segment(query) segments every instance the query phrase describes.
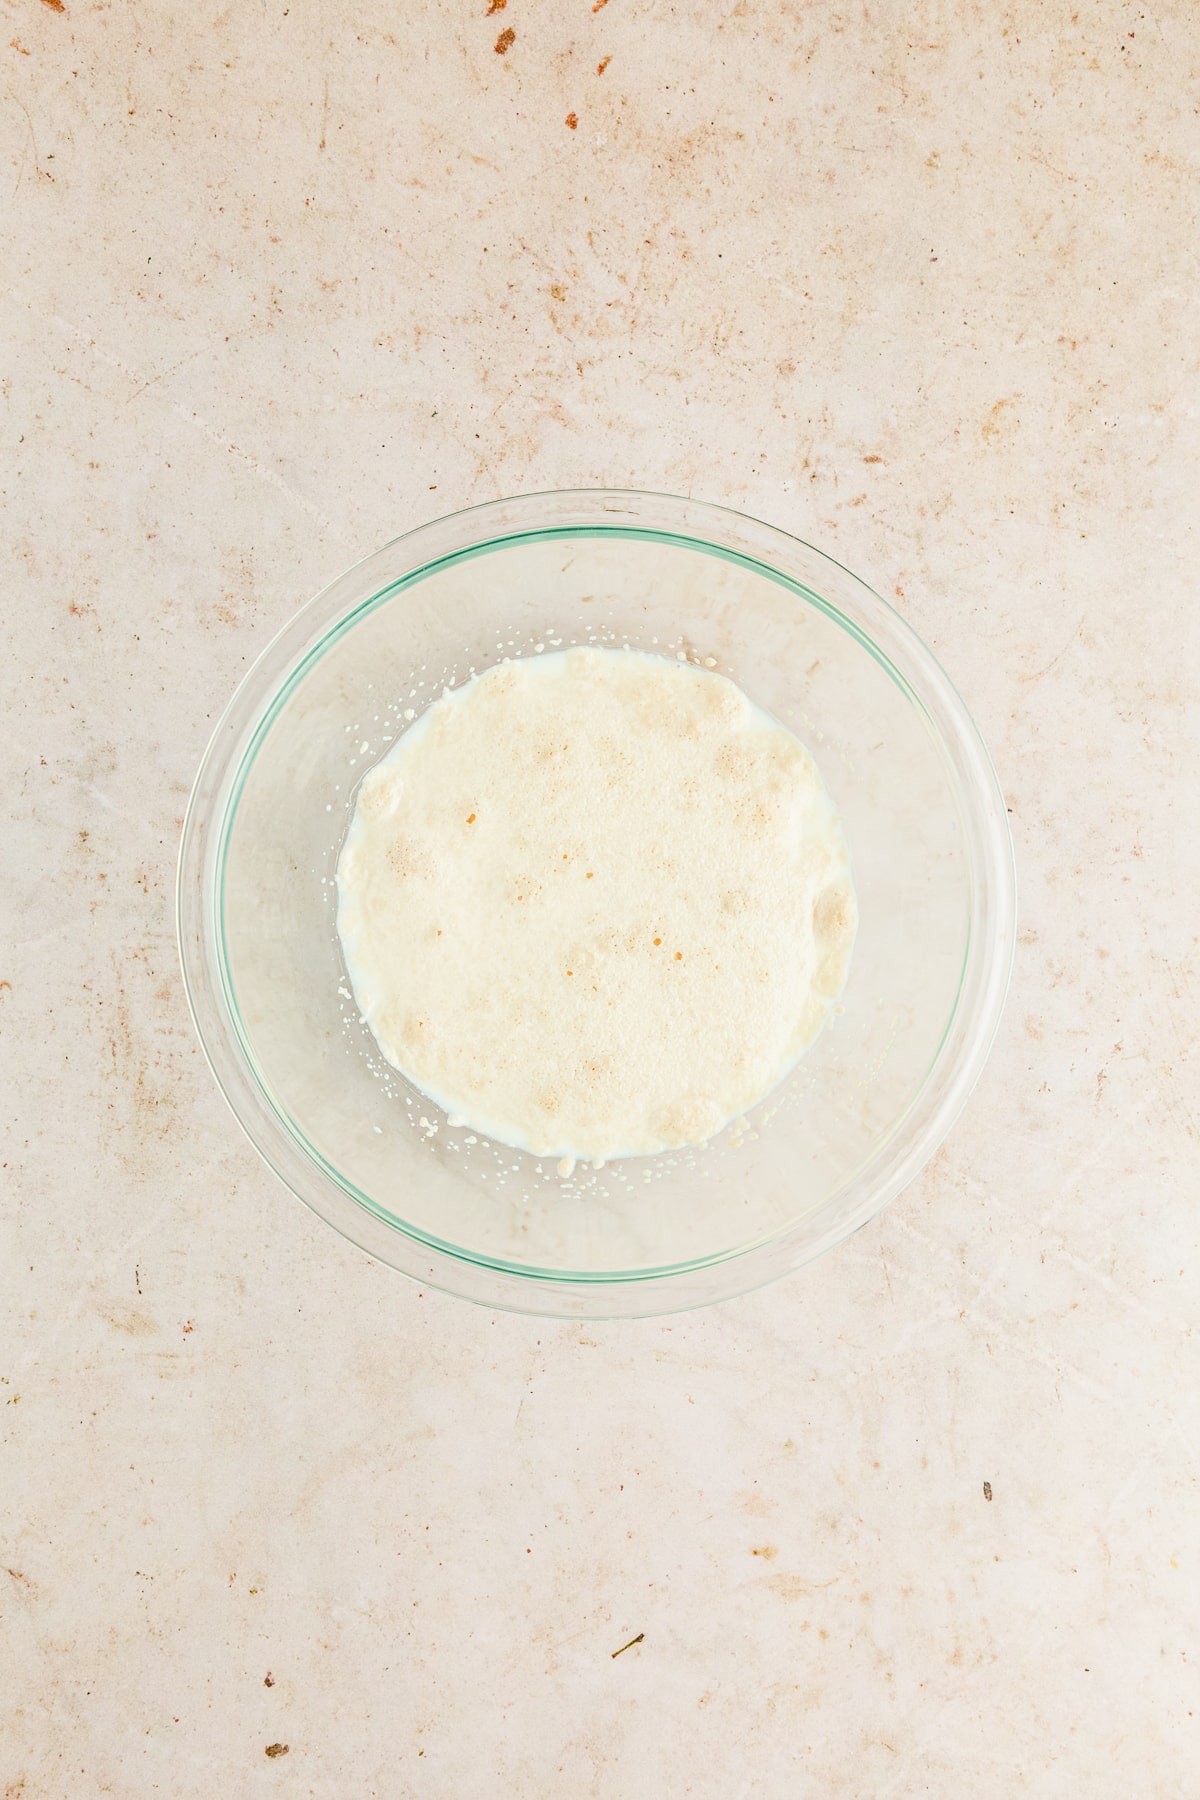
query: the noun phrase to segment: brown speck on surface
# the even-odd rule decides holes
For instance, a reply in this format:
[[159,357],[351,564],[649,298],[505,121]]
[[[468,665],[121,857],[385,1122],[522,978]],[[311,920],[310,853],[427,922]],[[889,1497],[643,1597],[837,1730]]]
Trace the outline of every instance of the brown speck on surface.
[[21,54],[27,56],[31,54],[29,50],[21,44],[15,36],[10,42],[10,46]]
[[990,1481],[986,1480],[983,1483],[983,1495],[986,1501],[990,1502],[993,1497],[993,1491]]
[[1015,395],[1001,397],[993,404],[987,417],[981,425],[981,437],[988,442],[992,442],[1000,435],[1003,425],[1000,416],[1004,409],[1012,405],[1013,401],[1020,396]]
[[677,951],[675,954],[675,960],[682,960],[682,953]]
[[[264,1677],[264,1686],[269,1688],[276,1684],[272,1673],[269,1670]],[[503,0],[500,1],[503,5]]]
[[135,1310],[129,1310],[105,1314],[107,1321],[114,1329],[135,1337],[153,1335],[158,1329],[153,1321],[144,1314]]
[[[615,1651],[611,1653],[613,1660],[627,1650],[644,1641],[645,1632],[641,1632],[627,1643]],[[604,4],[604,0],[600,0],[600,4]]]
[[56,13],[63,14],[66,10],[64,0],[42,0],[43,4]]
[[504,10],[508,0],[489,0],[486,16],[490,17],[496,13]]
[[777,1546],[769,1544],[753,1548],[751,1554],[754,1556],[763,1558],[765,1560],[773,1560],[778,1554],[778,1550]]
[[605,57],[598,63],[596,71],[597,75],[602,75],[610,64],[612,59],[610,55]]
[[592,9],[593,13],[599,12],[608,2],[608,0],[595,0]]
[[566,289],[564,285],[556,283],[551,285],[550,292],[553,299],[561,302],[566,300]]
[[882,463],[883,459],[880,455],[876,454],[868,455],[863,458],[864,463],[869,464],[877,464]]
[[469,815],[466,822],[469,824],[473,824],[475,821],[477,816],[474,812]]
[[653,941],[655,946],[660,946],[662,942],[661,937],[655,937]]
[[289,1748],[288,1744],[275,1743],[265,1747],[265,1755],[272,1758],[288,1754]]
[[577,130],[578,126],[578,118],[576,113],[573,111],[566,116],[565,122],[569,129],[573,130]]
[[510,27],[504,29],[499,35],[494,46],[495,54],[503,56],[515,40],[515,31]]

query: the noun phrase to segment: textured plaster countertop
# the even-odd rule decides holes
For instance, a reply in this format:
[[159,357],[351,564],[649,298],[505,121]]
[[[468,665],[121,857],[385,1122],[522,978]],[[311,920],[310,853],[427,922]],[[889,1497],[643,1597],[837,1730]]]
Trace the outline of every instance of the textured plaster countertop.
[[[983,1796],[1190,1800],[1200,1791],[1197,1091],[1197,220],[1200,24],[1193,0],[889,0],[840,6],[785,0],[542,0],[200,4],[4,0],[0,92],[0,520],[4,622],[0,1450],[0,1797],[295,1795],[332,1800]],[[309,1217],[243,1143],[201,1061],[181,996],[170,909],[180,813],[210,726],[248,662],[300,602],[351,561],[409,525],[504,492],[603,483],[672,489],[740,507],[805,535],[880,586],[943,657],[985,729],[1009,797],[1023,888],[1016,984],[987,1075],[935,1163],[883,1217],[815,1268],[755,1297],[666,1322],[579,1327],[497,1315],[406,1285]]]

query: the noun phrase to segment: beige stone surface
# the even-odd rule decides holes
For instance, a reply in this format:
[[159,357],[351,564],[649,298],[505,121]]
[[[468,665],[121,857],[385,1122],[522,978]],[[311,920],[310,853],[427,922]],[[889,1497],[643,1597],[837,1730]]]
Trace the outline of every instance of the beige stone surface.
[[[782,0],[563,0],[205,2],[5,0],[0,93],[0,533],[4,592],[0,1487],[0,1794],[7,1800],[285,1793],[333,1799],[993,1796],[1189,1800],[1200,1790],[1196,1185],[1198,264],[1200,17],[1190,0],[878,0],[867,7]],[[745,508],[813,540],[883,588],[945,659],[986,731],[1010,798],[1023,890],[1015,990],[987,1076],[936,1162],[880,1220],[818,1266],[765,1293],[682,1319],[583,1328],[495,1315],[404,1284],[308,1217],[243,1143],[201,1061],[181,996],[169,906],[180,815],[208,730],[246,664],[293,609],[350,561],[424,518],[506,492],[597,482],[673,489]]]

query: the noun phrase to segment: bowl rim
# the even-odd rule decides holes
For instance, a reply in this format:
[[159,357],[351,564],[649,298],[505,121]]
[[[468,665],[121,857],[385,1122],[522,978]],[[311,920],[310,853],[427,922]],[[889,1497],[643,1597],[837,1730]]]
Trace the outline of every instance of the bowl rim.
[[[377,1259],[418,1281],[506,1310],[574,1317],[641,1316],[674,1311],[743,1293],[818,1257],[870,1221],[909,1183],[944,1141],[977,1082],[999,1026],[1015,954],[1016,884],[1012,839],[1004,798],[986,746],[962,697],[934,654],[898,611],[837,559],[797,536],[732,508],[642,489],[587,488],[543,491],[485,502],[413,527],[356,562],[292,614],[243,675],[209,737],[185,810],[177,872],[176,923],[185,994],[205,1058],[235,1118],[273,1172],[317,1215]],[[565,535],[608,535],[676,542],[747,565],[825,612],[877,660],[921,714],[951,778],[968,852],[970,918],[958,989],[942,1035],[914,1097],[861,1164],[818,1207],[751,1241],[680,1264],[612,1271],[565,1271],[519,1264],[440,1240],[396,1216],[340,1175],[274,1100],[243,1032],[224,964],[221,879],[226,845],[243,783],[271,723],[308,668],[360,618],[442,566],[525,540]],[[872,618],[870,632],[786,567],[789,552],[837,570]],[[796,1243],[801,1226],[835,1207],[842,1210],[828,1232]],[[908,1140],[898,1158],[893,1149],[903,1132]]]

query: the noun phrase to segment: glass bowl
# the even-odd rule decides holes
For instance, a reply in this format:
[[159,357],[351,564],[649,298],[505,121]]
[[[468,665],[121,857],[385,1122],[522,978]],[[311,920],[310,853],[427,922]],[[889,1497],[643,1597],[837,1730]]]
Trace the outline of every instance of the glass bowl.
[[[960,697],[932,655],[890,606],[848,571],[808,545],[739,513],[681,498],[633,492],[587,491],[518,496],[441,519],[401,537],[349,570],[296,614],[243,679],[206,749],[184,821],[178,881],[178,926],[185,984],[197,1029],[220,1088],[252,1142],[292,1191],[357,1245],[416,1280],[497,1307],[568,1317],[636,1316],[684,1309],[744,1292],[816,1258],[870,1220],[908,1183],[941,1143],[979,1076],[1002,1010],[1015,942],[1015,878],[1006,808],[984,745]],[[810,747],[846,826],[861,921],[839,1012],[778,1090],[706,1146],[580,1170],[565,1183],[554,1165],[451,1126],[443,1114],[385,1063],[353,1006],[335,927],[335,869],[361,777],[442,689],[501,659],[582,642],[709,659]]]

